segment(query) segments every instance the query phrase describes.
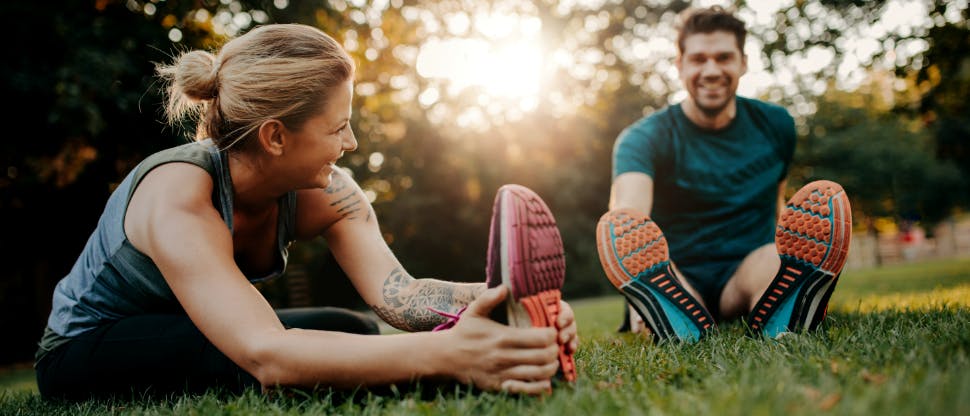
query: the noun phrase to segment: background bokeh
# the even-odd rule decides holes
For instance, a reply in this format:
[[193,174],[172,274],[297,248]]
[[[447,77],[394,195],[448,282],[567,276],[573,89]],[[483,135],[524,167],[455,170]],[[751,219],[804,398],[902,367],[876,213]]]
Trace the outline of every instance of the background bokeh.
[[[0,74],[6,135],[0,147],[0,363],[29,360],[46,322],[53,287],[69,270],[93,228],[112,188],[147,154],[187,141],[192,129],[165,127],[154,66],[189,48],[215,49],[229,37],[265,23],[294,22],[318,26],[341,42],[359,63],[352,124],[361,146],[342,160],[373,201],[386,240],[413,276],[480,282],[494,191],[504,183],[518,183],[536,190],[554,211],[567,248],[567,299],[613,293],[600,268],[593,239],[596,220],[608,207],[612,144],[623,127],[685,96],[672,61],[676,57],[675,14],[689,6],[723,5],[735,8],[751,30],[745,49],[750,67],[739,93],[785,105],[797,120],[799,143],[788,192],[820,177],[842,183],[852,199],[857,232],[872,235],[903,225],[927,230],[965,214],[970,194],[970,34],[967,0],[859,1],[815,0],[702,1],[544,0],[529,2],[500,0],[272,1],[199,0],[189,1],[89,0],[69,2],[3,2],[1,31],[7,49]],[[323,304],[364,307],[321,240],[295,244],[288,277],[261,288],[274,305]]]

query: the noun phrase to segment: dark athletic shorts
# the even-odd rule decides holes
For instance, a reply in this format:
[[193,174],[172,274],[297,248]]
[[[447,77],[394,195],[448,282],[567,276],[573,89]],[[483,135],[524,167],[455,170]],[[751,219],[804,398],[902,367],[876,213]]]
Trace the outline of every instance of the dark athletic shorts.
[[733,260],[711,261],[689,265],[677,264],[677,267],[687,280],[699,293],[712,316],[717,320],[721,320],[719,311],[720,297],[727,283],[734,274],[742,262],[744,258]]

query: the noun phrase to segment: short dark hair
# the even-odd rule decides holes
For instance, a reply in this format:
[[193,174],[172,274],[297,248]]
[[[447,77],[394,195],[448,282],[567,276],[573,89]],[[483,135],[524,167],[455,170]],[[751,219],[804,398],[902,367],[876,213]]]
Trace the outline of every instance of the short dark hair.
[[734,33],[739,50],[743,53],[745,40],[747,32],[744,22],[740,20],[730,12],[719,6],[712,6],[712,7],[700,9],[687,9],[681,13],[677,39],[678,49],[680,53],[684,52],[685,39],[690,35],[700,33],[712,33],[718,31]]

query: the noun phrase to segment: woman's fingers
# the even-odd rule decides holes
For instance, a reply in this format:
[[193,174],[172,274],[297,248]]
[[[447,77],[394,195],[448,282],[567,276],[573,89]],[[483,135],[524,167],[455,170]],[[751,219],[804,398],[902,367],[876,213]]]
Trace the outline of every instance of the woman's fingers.
[[551,327],[530,328],[503,327],[505,333],[501,335],[500,341],[500,346],[508,348],[542,348],[551,345],[557,344],[557,331]]
[[558,316],[557,323],[557,327],[560,329],[564,329],[575,323],[575,317],[573,312],[569,304],[564,301],[560,301],[560,312]]
[[504,286],[500,286],[488,289],[485,291],[469,304],[463,316],[477,316],[487,318],[493,309],[502,303],[507,296],[508,292]]
[[535,395],[549,394],[551,391],[551,381],[547,379],[539,381],[526,381],[513,379],[509,379],[502,382],[500,387],[502,391],[505,391],[511,393]]
[[547,380],[554,376],[559,366],[557,361],[552,362],[539,365],[520,365],[506,369],[502,373],[503,378],[521,380]]
[[560,301],[560,313],[557,322],[557,326],[559,329],[559,335],[558,339],[559,343],[566,346],[568,352],[575,352],[578,341],[578,330],[575,320],[575,316],[570,306],[565,301]]
[[558,347],[555,343],[542,348],[532,348],[524,349],[520,348],[504,350],[497,353],[496,358],[499,368],[510,368],[521,365],[545,365],[558,363]]
[[554,376],[559,366],[560,332],[566,332],[567,343],[575,343],[575,323],[572,311],[568,311],[562,328],[543,327],[539,328],[520,328],[501,325],[488,318],[490,311],[501,304],[507,297],[507,289],[499,287],[486,290],[469,306],[456,327],[451,330],[457,342],[467,345],[469,354],[463,354],[469,367],[459,379],[469,381],[487,390],[502,390],[518,394],[544,394],[551,390],[550,378]]

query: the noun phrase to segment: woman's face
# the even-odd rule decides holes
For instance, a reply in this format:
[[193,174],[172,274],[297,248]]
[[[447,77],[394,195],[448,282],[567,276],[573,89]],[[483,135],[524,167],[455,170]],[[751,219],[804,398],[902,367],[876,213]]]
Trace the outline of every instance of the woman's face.
[[300,188],[325,188],[330,185],[336,162],[347,151],[355,150],[358,144],[350,125],[353,84],[352,79],[334,88],[321,112],[307,120],[300,129],[286,131],[289,136],[285,152],[289,157],[286,162]]

